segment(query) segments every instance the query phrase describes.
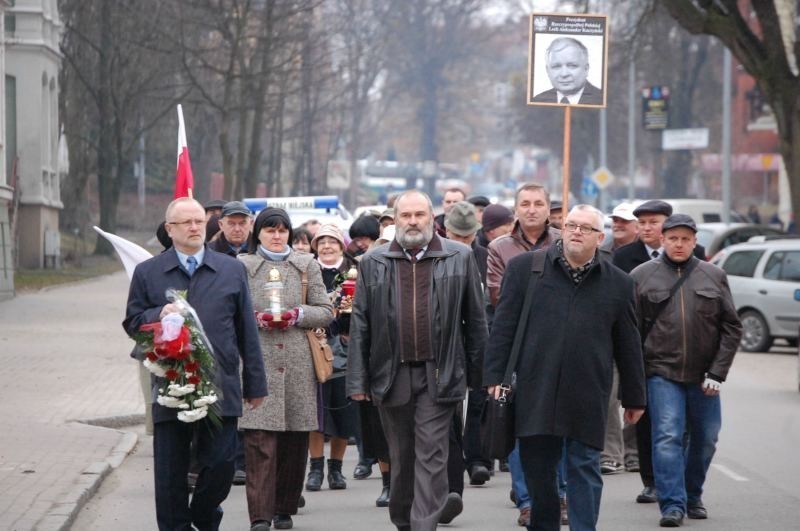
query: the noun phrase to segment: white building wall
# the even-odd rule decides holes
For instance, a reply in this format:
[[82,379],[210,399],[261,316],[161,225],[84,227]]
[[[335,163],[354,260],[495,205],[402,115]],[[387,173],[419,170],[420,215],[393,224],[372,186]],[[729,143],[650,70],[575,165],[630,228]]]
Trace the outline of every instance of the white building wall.
[[6,145],[5,124],[6,120],[5,105],[5,58],[4,15],[8,2],[1,0],[0,5],[0,301],[14,296],[14,248],[9,215],[13,197],[13,192],[6,173]]

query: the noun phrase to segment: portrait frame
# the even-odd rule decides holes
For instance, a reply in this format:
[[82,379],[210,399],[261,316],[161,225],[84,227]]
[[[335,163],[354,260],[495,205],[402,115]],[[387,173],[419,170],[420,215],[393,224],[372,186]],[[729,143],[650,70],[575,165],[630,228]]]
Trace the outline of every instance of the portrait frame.
[[[608,19],[607,15],[548,13],[531,13],[530,19],[527,105],[535,105],[564,107],[568,105],[574,107],[606,108],[608,82],[607,75],[608,53]],[[581,43],[586,48],[588,59],[588,69],[581,99],[578,103],[561,103],[557,101],[555,88],[547,72],[547,49],[554,40],[563,37],[573,39]]]

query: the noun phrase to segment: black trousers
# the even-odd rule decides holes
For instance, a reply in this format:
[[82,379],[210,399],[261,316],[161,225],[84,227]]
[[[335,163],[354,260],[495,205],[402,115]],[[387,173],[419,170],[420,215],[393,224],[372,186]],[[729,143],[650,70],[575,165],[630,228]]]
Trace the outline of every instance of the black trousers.
[[458,407],[453,416],[449,432],[449,444],[447,468],[449,492],[454,492],[463,497],[465,464],[463,449],[462,426],[462,419]]
[[654,486],[654,477],[652,461],[652,446],[651,421],[647,408],[644,413],[636,425],[637,446],[639,459],[640,475],[642,482],[645,487],[650,487]]
[[480,419],[483,408],[488,395],[485,389],[468,390],[468,399],[466,421],[463,438],[464,453],[467,471],[471,472],[472,468],[477,465],[482,465],[491,471],[493,466],[493,460],[489,458],[481,453],[480,436]]
[[[159,531],[188,531],[194,525],[198,531],[218,531],[223,514],[220,504],[228,497],[234,472],[234,461],[237,439],[236,429],[238,420],[234,417],[222,417],[222,427],[217,428],[206,419],[192,423],[185,423],[177,420],[155,423],[153,440],[156,513]],[[190,504],[187,480],[190,457],[190,448],[193,438],[199,474]]]

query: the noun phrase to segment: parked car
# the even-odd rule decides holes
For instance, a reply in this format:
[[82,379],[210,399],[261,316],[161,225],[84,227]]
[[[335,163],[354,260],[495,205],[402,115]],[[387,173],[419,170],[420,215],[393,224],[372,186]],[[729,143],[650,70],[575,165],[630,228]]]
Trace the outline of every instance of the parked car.
[[784,338],[792,345],[797,345],[800,322],[800,239],[779,239],[767,241],[737,244],[723,249],[711,261],[726,271],[734,301],[742,322],[744,332],[741,342],[741,349],[750,352],[767,352],[776,338]]
[[[718,200],[679,198],[678,199],[668,198],[669,199],[662,199],[671,205],[674,213],[686,214],[692,217],[696,223],[705,223],[722,222],[723,202]],[[735,211],[730,211],[730,221],[745,223],[750,220]],[[633,200],[634,208],[646,201],[644,200]]]
[[355,218],[344,206],[340,204],[337,196],[300,196],[294,197],[246,198],[242,200],[255,216],[263,209],[269,206],[281,208],[287,211],[293,226],[298,226],[314,218],[322,224],[333,223],[346,232]]
[[769,236],[786,234],[780,230],[769,226],[744,223],[733,223],[729,224],[721,223],[698,223],[697,227],[698,229],[697,235],[698,243],[704,246],[706,250],[706,257],[709,261],[721,250],[734,244],[746,242],[755,236],[767,235]]

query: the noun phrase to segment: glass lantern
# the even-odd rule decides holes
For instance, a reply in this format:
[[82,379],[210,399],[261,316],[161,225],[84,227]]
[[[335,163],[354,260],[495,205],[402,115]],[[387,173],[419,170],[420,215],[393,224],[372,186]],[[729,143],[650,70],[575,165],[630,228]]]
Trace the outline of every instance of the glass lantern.
[[265,288],[267,296],[267,307],[264,311],[273,315],[273,321],[280,321],[284,308],[284,296],[283,292],[284,288],[279,271],[273,268],[268,275],[269,281],[265,284]]

